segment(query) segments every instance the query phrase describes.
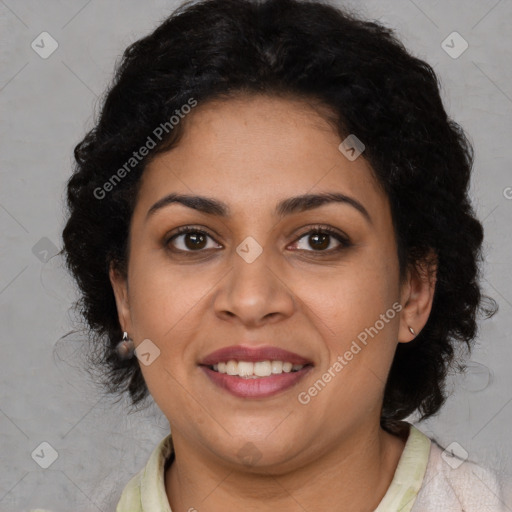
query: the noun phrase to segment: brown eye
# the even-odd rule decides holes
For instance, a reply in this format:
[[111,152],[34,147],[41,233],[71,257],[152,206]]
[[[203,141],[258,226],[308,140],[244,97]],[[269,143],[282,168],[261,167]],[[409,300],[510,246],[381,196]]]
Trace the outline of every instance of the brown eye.
[[318,233],[314,233],[314,234],[309,235],[309,240],[310,246],[315,248],[316,249],[325,249],[329,248],[331,235],[327,234]]
[[[302,235],[296,243],[295,241],[296,248],[310,252],[322,252],[329,253],[339,251],[352,245],[348,238],[332,228],[324,227],[319,227]],[[307,248],[306,247],[298,247],[298,245],[302,239],[306,239]],[[334,238],[338,243],[337,247],[331,247]],[[309,251],[308,247],[314,249]]]
[[176,251],[189,252],[199,252],[206,248],[213,248],[211,247],[207,247],[208,239],[214,240],[204,231],[187,227],[184,228],[180,228],[177,233],[171,236],[165,243],[166,247],[172,245]]
[[184,243],[187,248],[192,250],[199,249],[203,249],[206,244],[206,237],[203,233],[195,232],[191,232],[193,233],[188,233],[184,235]]

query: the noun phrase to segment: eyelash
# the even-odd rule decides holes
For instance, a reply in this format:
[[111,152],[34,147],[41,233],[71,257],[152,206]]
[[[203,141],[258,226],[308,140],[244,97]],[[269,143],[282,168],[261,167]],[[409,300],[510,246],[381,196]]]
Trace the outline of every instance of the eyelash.
[[[305,250],[305,251],[320,255],[323,254],[331,254],[339,252],[353,245],[349,238],[336,230],[327,226],[316,225],[312,227],[310,230],[300,234],[293,244],[295,244],[307,235],[320,234],[326,234],[336,239],[340,244],[340,246],[334,249],[317,251],[313,250]],[[201,229],[190,226],[182,226],[184,227],[177,228],[175,232],[164,240],[165,247],[169,247],[172,241],[184,234],[197,233],[213,238],[209,233]],[[195,251],[191,250],[173,249],[169,249],[174,252],[187,253],[200,253],[205,251],[205,249]],[[299,249],[299,251],[304,251],[303,249]]]

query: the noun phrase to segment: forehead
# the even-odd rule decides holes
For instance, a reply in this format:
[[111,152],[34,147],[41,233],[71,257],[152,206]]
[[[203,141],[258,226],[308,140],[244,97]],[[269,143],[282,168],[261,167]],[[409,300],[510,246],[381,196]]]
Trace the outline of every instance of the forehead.
[[232,206],[231,211],[239,213],[267,210],[285,198],[322,191],[339,192],[357,198],[371,209],[386,208],[387,200],[374,178],[369,165],[362,156],[351,162],[338,149],[341,139],[333,125],[329,123],[317,108],[305,101],[264,96],[250,96],[222,101],[214,101],[199,105],[184,119],[184,136],[172,150],[158,155],[148,164],[143,174],[137,210],[146,212],[157,201],[167,194],[174,192],[215,197]]

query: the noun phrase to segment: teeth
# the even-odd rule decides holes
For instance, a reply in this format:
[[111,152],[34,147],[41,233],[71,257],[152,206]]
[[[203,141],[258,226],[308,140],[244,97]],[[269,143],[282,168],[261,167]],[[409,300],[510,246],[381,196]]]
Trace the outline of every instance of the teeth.
[[238,363],[236,362],[237,361],[231,360],[226,363],[226,373],[229,375],[238,375]]
[[258,362],[254,363],[254,367],[253,374],[259,377],[264,377],[272,375],[272,365],[271,361],[261,361],[263,362]]
[[272,374],[278,374],[282,373],[283,369],[283,362],[281,361],[272,361],[271,364],[271,368]]
[[253,362],[249,362],[239,361],[238,364],[238,375],[242,377],[246,377],[250,376],[254,374],[254,364]]
[[304,365],[290,363],[292,362],[276,361],[271,361],[269,360],[254,362],[230,360],[226,362],[221,362],[213,365],[213,370],[221,373],[225,373],[229,375],[242,377],[243,378],[253,378],[266,377],[275,374],[287,373],[297,371],[303,368]]

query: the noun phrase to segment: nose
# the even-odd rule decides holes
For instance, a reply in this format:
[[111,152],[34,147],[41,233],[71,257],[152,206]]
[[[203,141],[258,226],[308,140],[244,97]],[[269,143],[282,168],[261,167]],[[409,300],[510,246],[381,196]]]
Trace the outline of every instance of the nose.
[[250,263],[242,258],[238,253],[234,252],[232,269],[220,283],[221,288],[217,292],[214,299],[215,314],[221,319],[240,323],[247,327],[257,327],[269,322],[276,322],[292,316],[297,307],[293,292],[288,286],[282,273],[277,270],[276,266],[271,264],[269,251],[263,250],[260,256]]

